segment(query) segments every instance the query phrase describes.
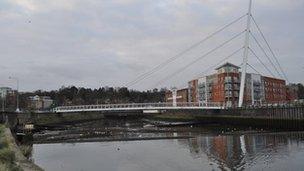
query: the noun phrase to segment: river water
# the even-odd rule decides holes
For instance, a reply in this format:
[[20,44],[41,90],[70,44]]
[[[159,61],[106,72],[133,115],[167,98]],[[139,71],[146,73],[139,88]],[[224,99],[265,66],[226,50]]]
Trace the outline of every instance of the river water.
[[[287,170],[291,171],[304,169],[304,133],[298,132],[279,132],[247,133],[247,131],[230,134],[198,134],[194,133],[192,138],[175,139],[124,141],[93,142],[73,143],[35,144],[34,143],[32,157],[33,161],[47,171],[191,171],[214,170],[271,170],[275,171],[282,170]],[[173,133],[174,136],[179,133]],[[191,132],[186,133],[191,135]]]

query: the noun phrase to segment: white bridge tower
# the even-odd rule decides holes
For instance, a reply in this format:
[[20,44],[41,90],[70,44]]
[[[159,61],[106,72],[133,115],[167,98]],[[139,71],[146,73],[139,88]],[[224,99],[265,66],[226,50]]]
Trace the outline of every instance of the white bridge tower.
[[249,0],[249,6],[247,16],[247,20],[246,33],[245,37],[244,50],[242,66],[241,71],[241,83],[240,87],[239,100],[238,107],[242,107],[243,106],[244,94],[245,89],[246,75],[247,65],[248,61],[249,43],[250,26],[251,20],[251,16],[252,0]]

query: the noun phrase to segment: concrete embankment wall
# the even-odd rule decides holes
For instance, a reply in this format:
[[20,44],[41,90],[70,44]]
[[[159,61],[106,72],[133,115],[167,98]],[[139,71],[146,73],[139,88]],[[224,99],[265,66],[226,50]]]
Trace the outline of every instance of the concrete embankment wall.
[[104,115],[99,113],[52,113],[36,114],[32,113],[30,114],[19,114],[17,115],[18,121],[19,124],[30,123],[32,123],[36,125],[45,125],[60,124],[77,122],[82,121],[87,121],[100,119],[104,118]]
[[[304,106],[294,107],[278,107],[256,108],[245,108],[223,109],[196,109],[162,110],[160,114],[151,114],[154,118],[175,120],[187,120],[198,121],[208,123],[239,124],[246,125],[280,128],[287,128],[300,130],[304,130]],[[127,116],[132,117],[146,116],[150,114],[143,114],[143,111],[135,110],[137,111],[124,111],[90,112],[68,113],[45,113],[13,114],[7,114],[11,126],[16,124],[33,123],[37,125],[60,124],[101,119],[108,116],[123,117]]]
[[10,125],[22,124],[27,123],[32,123],[38,125],[49,125],[56,124],[73,123],[78,122],[95,120],[102,119],[106,117],[110,117],[116,116],[114,117],[135,116],[140,116],[142,115],[142,111],[138,111],[124,112],[120,111],[114,112],[104,111],[102,112],[84,112],[62,113],[38,113],[16,114],[7,114]]
[[257,126],[273,128],[292,129],[300,130],[304,130],[304,107],[302,106],[300,107],[284,107],[262,108],[247,108],[225,109],[217,109],[203,110],[199,109],[193,110],[167,110],[162,113],[160,118],[164,119],[168,118],[168,119],[172,118],[178,120],[194,120],[206,123],[234,124],[250,126]]

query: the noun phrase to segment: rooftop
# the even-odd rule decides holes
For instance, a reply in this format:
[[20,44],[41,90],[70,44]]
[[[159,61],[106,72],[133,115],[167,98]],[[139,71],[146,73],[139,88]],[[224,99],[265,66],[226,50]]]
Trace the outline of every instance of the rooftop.
[[224,67],[233,67],[239,69],[240,67],[228,62],[226,62],[226,63],[216,68],[216,70],[217,70]]

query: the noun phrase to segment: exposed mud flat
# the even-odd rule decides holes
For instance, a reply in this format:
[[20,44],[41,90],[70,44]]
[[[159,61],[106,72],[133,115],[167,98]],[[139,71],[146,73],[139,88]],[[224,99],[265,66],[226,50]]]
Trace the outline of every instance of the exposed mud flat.
[[[160,121],[145,119],[101,119],[103,120],[92,121],[80,123],[70,124],[62,126],[61,125],[49,127],[50,126],[40,126],[38,132],[33,134],[33,143],[49,143],[72,142],[83,142],[106,141],[119,141],[142,140],[172,139],[184,139],[193,137],[197,135],[208,134],[219,135],[217,134],[236,133],[244,128],[238,128],[230,126],[216,125],[203,125],[198,122],[186,121],[184,122],[180,121],[176,122]],[[264,132],[264,130],[250,129],[252,128],[245,128],[247,132]]]

